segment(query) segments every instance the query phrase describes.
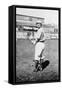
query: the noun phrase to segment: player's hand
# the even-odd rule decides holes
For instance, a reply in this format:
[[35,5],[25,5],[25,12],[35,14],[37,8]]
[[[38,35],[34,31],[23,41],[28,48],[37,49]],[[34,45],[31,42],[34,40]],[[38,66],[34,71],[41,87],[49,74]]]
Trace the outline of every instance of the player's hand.
[[34,44],[35,46],[36,40],[31,40],[32,44]]

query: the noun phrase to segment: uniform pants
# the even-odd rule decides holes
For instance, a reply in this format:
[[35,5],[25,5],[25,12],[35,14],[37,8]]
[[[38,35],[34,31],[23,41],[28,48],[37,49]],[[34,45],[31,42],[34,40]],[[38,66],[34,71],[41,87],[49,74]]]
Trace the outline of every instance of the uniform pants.
[[40,56],[39,58],[40,54],[42,56],[43,51],[45,47],[45,43],[43,42],[38,42],[35,46],[35,60],[40,60]]

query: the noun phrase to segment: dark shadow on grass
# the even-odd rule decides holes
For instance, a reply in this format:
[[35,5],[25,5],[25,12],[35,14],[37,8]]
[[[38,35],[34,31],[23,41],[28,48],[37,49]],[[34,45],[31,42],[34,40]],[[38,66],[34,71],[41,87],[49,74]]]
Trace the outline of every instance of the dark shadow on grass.
[[44,69],[48,66],[50,62],[47,60],[46,61],[42,63],[42,69]]

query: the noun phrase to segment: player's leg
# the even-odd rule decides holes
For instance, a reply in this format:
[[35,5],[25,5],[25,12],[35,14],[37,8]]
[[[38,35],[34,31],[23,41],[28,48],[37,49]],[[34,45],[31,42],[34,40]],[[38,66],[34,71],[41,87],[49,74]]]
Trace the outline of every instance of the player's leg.
[[38,42],[35,47],[35,60],[34,58],[35,66],[35,70],[39,68],[36,68],[40,65],[39,62],[40,64],[40,59],[39,55],[40,55],[42,49],[41,48],[42,44],[41,46],[41,42]]
[[41,49],[40,47],[41,51],[39,56],[42,60],[44,58],[43,53],[45,48],[45,44],[43,43],[41,43]]
[[41,66],[40,70],[42,70],[42,64],[44,60],[45,56],[43,54],[45,47],[45,45],[42,41],[41,46],[41,50],[39,58],[40,56],[40,64]]
[[[45,48],[45,44],[42,42],[38,42],[35,48],[35,60],[39,61],[37,62],[41,64],[42,63],[44,58],[43,57],[45,56],[42,56]],[[40,69],[42,70],[42,65]]]

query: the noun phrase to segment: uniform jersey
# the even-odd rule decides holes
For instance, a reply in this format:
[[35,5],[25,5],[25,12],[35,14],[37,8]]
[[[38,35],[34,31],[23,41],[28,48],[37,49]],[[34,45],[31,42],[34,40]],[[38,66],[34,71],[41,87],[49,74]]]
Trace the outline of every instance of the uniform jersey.
[[43,28],[42,28],[38,29],[38,30],[35,35],[35,39],[39,39],[39,41],[44,41],[45,40],[45,36]]

